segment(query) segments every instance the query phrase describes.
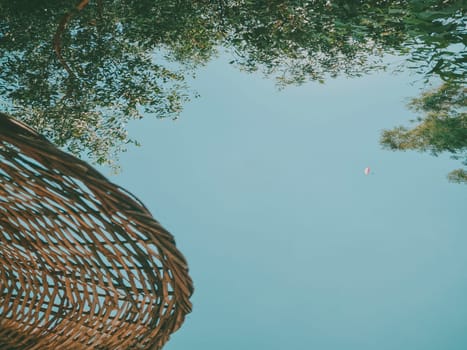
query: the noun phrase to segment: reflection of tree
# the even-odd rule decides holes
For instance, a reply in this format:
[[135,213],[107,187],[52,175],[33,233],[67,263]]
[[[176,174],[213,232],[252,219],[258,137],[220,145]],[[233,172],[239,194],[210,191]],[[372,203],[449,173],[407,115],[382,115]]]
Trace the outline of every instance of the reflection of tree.
[[[175,0],[80,1],[73,8],[68,0],[12,1],[0,0],[0,48],[1,52],[0,91],[8,111],[18,116],[62,146],[66,146],[75,153],[88,152],[97,162],[107,162],[128,142],[125,125],[128,120],[141,118],[144,112],[160,117],[176,117],[189,94],[184,79],[187,74],[192,74],[197,66],[208,61],[221,45],[233,53],[232,63],[247,71],[259,70],[277,79],[280,84],[299,84],[308,80],[320,80],[338,75],[357,76],[383,67],[378,57],[387,52],[410,52],[420,68],[426,63],[425,73],[431,72],[447,78],[460,70],[458,55],[449,55],[450,47],[433,39],[432,33],[437,33],[449,43],[458,43],[460,28],[462,9],[460,1],[314,0],[261,0],[255,1],[239,0],[199,1]],[[453,35],[443,34],[444,29],[455,30]],[[444,21],[433,21],[434,17],[449,19]],[[448,55],[450,64],[445,65]]]
[[416,69],[423,74],[434,75],[445,81],[465,81],[465,66],[466,54],[465,47],[467,43],[467,23],[465,2],[457,0],[436,1],[432,0],[410,0],[411,10],[405,20],[407,30],[409,37],[405,45],[410,54],[411,67]]
[[[382,145],[386,148],[394,150],[411,150],[428,151],[435,155],[444,152],[448,152],[452,154],[453,158],[462,160],[462,163],[467,166],[467,114],[465,111],[467,88],[455,84],[446,83],[434,91],[426,92],[419,98],[413,99],[409,106],[415,111],[423,113],[425,115],[419,118],[416,126],[410,129],[401,126],[390,130],[385,130],[382,135],[381,140]],[[449,177],[452,181],[461,182],[467,182],[467,172],[461,168],[452,172]]]
[[357,76],[374,69],[380,68],[377,57],[380,53],[398,48],[403,41],[404,34],[401,30],[403,13],[396,11],[391,2],[385,1],[246,1],[226,6],[224,12],[227,31],[226,45],[234,48],[236,55],[235,61],[243,68],[249,70],[262,69],[266,74],[276,76],[281,84],[300,83],[310,79],[321,80],[326,77],[341,74]]
[[[434,76],[444,82],[435,90],[423,92],[419,98],[413,99],[409,105],[412,110],[425,114],[418,119],[416,124],[412,129],[400,126],[393,129],[382,131],[381,143],[385,148],[395,150],[416,150],[424,152],[429,152],[435,155],[445,152],[451,153],[453,158],[461,160],[463,165],[467,167],[467,115],[465,111],[466,104],[466,71],[465,67],[466,55],[465,47],[467,42],[466,37],[467,30],[465,8],[461,1],[411,1],[412,11],[405,21],[410,31],[411,38],[405,44],[411,54],[409,61],[417,70],[425,75],[427,81]],[[467,182],[467,169],[458,169],[451,172],[447,177],[454,182]]]
[[[105,3],[105,10],[99,8],[98,4],[90,4],[63,23],[64,14],[77,10],[64,5],[65,1],[50,1],[32,6],[28,3],[5,2],[0,2],[0,11],[3,17],[0,23],[0,42],[2,53],[2,69],[0,73],[0,92],[8,104],[6,109],[24,120],[61,146],[65,146],[74,153],[88,152],[98,162],[105,162],[123,148],[128,141],[125,126],[127,120],[141,118],[144,111],[159,117],[176,117],[187,97],[183,69],[170,69],[156,61],[152,53],[157,49],[170,52],[171,58],[186,65],[205,61],[212,53],[212,45],[209,33],[199,40],[202,46],[191,40],[183,47],[178,40],[172,46],[170,35],[184,37],[193,24],[191,17],[196,18],[199,12],[187,5],[185,15],[181,8],[172,8],[164,2],[158,9],[162,14],[153,17],[149,8],[144,8],[144,2],[139,2],[134,6],[118,2],[114,4]],[[57,23],[66,24],[66,29],[57,35]],[[144,27],[150,28],[152,35],[148,33],[142,31]],[[198,25],[201,29],[205,25],[199,21]]]

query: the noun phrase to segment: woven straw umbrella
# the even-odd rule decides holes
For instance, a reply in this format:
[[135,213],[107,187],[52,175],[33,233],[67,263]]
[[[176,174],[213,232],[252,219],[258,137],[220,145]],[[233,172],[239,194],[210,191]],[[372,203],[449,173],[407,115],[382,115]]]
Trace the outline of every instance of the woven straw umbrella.
[[0,350],[122,350],[137,349],[158,350],[180,326],[191,309],[190,297],[193,289],[185,258],[176,247],[173,236],[158,223],[140,201],[123,189],[110,182],[88,164],[58,149],[44,138],[20,122],[0,113]]

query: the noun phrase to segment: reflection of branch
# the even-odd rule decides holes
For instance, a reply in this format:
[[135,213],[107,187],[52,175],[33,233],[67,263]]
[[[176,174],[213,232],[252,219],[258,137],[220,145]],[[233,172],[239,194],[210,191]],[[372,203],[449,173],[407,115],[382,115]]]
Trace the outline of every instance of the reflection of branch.
[[53,41],[53,47],[58,59],[63,66],[67,72],[71,77],[75,77],[75,75],[63,57],[61,51],[61,38],[66,26],[75,13],[80,11],[89,4],[89,0],[83,0],[75,7],[74,11],[71,11],[65,14],[61,20],[54,36]]
[[[103,5],[102,0],[97,0],[97,6],[98,16],[100,23],[103,23]],[[99,41],[103,38],[102,37],[101,25],[96,25],[96,30]]]
[[98,8],[98,12],[101,19],[102,19],[103,8],[103,4],[102,0],[98,0],[97,2]]

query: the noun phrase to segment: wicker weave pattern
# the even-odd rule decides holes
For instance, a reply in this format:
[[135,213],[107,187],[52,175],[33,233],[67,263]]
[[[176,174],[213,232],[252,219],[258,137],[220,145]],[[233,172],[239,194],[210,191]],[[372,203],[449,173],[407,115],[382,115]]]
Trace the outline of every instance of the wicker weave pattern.
[[173,237],[155,221],[141,202],[121,188],[111,183],[87,164],[61,151],[26,126],[0,114],[0,349],[5,350],[85,350],[160,349],[172,333],[180,327],[186,314],[191,311],[192,284],[184,256],[176,249]]

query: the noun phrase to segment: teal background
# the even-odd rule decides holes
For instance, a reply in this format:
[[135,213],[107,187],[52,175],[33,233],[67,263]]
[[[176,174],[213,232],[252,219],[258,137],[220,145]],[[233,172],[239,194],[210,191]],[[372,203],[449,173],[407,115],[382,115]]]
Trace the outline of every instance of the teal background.
[[[467,187],[447,182],[446,174],[460,164],[444,156],[436,158],[415,152],[397,153],[382,150],[378,142],[381,130],[403,124],[415,116],[404,107],[409,97],[417,96],[422,83],[419,77],[402,74],[381,73],[356,79],[335,78],[323,85],[312,83],[279,91],[272,81],[255,74],[241,73],[221,57],[199,71],[191,85],[202,96],[187,105],[179,121],[147,119],[130,124],[130,135],[142,142],[142,147],[130,149],[121,159],[122,173],[109,178],[132,192],[146,204],[157,219],[175,235],[178,246],[187,257],[195,286],[193,313],[164,349],[171,350],[397,350],[467,350]],[[365,177],[363,170],[370,166],[373,173]]]

